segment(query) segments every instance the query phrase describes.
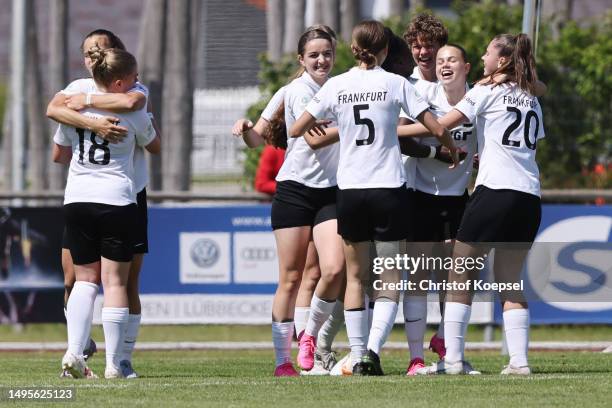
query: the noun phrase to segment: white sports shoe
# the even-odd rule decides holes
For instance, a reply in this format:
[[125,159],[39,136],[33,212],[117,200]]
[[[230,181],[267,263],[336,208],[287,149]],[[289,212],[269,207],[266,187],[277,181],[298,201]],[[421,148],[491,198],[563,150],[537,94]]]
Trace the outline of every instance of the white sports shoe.
[[316,351],[314,357],[314,365],[312,369],[308,371],[302,370],[299,375],[306,376],[321,376],[330,375],[330,370],[336,363],[335,354],[333,351],[328,353],[321,353],[320,351]]
[[352,375],[352,369],[353,365],[352,365],[350,352],[336,363],[331,370],[330,373],[331,376],[347,376]]
[[512,365],[509,364],[504,367],[500,374],[503,375],[519,375],[526,376],[531,375],[531,371],[529,366],[516,367]]
[[123,374],[120,369],[117,368],[112,366],[107,366],[105,370],[105,374],[104,375],[106,379],[112,379],[125,378]]
[[62,368],[63,372],[67,372],[74,378],[86,378],[88,375],[88,369],[84,360],[83,356],[77,356],[67,351],[62,360]]
[[131,364],[131,361],[127,360],[122,360],[120,363],[120,369],[122,373],[123,376],[128,379],[133,379],[138,378],[138,375],[134,370]]
[[424,374],[429,375],[439,374],[458,375],[464,374],[467,375],[480,375],[481,372],[474,370],[470,363],[466,361],[448,362],[441,360],[436,363],[417,370],[417,374],[422,375]]
[[612,353],[612,344],[610,347],[609,345],[606,349],[605,349],[601,352],[606,353]]

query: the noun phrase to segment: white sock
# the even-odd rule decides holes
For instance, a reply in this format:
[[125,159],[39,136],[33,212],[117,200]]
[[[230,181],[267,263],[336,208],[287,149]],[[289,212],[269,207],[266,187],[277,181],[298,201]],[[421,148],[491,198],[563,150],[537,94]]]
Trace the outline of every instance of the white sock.
[[372,325],[370,332],[367,348],[378,354],[386,341],[395,321],[398,308],[398,304],[395,302],[387,299],[375,301]]
[[75,283],[67,304],[66,312],[68,341],[68,351],[77,356],[82,356],[84,348],[88,345],[93,313],[95,299],[99,289],[98,285],[89,282],[77,281]]
[[310,311],[310,307],[295,307],[294,319],[294,323],[296,335],[298,339],[300,337],[301,333],[305,331],[307,323],[309,319]]
[[503,318],[506,341],[510,357],[510,364],[516,367],[528,366],[528,362],[527,358],[529,337],[529,328],[530,322],[528,309],[514,309],[503,312]]
[[272,321],[272,335],[275,353],[276,367],[291,361],[291,345],[294,327],[294,322],[276,322]]
[[407,296],[405,293],[403,301],[404,324],[406,336],[409,346],[411,360],[418,358],[424,359],[424,355],[423,344],[426,327],[427,311],[427,296]]
[[128,321],[126,328],[126,331],[124,336],[122,360],[126,360],[131,362],[132,356],[139,330],[140,326],[141,318],[141,314],[129,314]]
[[368,336],[368,314],[367,310],[353,310],[344,312],[347,332],[347,337],[348,337],[351,350],[351,361],[353,365],[360,361],[365,353]]
[[471,305],[466,305],[461,303],[447,302],[445,306],[444,322],[445,328],[445,339],[446,353],[445,360],[451,362],[455,362],[464,360],[464,352],[465,336],[471,313]]
[[129,317],[129,308],[103,307],[102,310],[102,322],[104,331],[105,341],[106,366],[118,369],[122,354],[121,352],[123,344],[125,332]]
[[330,316],[334,308],[336,301],[328,302],[320,299],[315,293],[311,301],[310,313],[306,328],[305,333],[311,336],[318,336],[319,331],[321,327],[326,321]]
[[344,320],[344,303],[338,300],[335,303],[333,311],[327,320],[320,329],[317,341],[317,347],[322,350],[327,352],[331,352],[333,340],[342,327]]

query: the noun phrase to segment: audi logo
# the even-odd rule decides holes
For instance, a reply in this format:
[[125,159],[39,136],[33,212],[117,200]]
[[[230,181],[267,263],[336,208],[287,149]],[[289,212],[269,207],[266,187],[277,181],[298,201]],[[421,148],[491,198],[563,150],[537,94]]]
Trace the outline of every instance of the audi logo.
[[250,261],[270,261],[276,259],[276,252],[274,248],[269,248],[261,247],[259,248],[249,247],[242,249],[241,254],[240,253],[242,259]]

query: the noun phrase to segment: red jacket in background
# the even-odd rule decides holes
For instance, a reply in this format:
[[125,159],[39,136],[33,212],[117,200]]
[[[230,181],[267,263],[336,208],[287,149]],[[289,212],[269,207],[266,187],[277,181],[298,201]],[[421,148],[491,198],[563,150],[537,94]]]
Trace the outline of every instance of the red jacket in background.
[[266,145],[261,154],[255,177],[254,186],[257,191],[272,195],[276,192],[276,182],[275,178],[279,171],[284,161],[285,154],[285,150],[283,149],[276,148],[270,145]]

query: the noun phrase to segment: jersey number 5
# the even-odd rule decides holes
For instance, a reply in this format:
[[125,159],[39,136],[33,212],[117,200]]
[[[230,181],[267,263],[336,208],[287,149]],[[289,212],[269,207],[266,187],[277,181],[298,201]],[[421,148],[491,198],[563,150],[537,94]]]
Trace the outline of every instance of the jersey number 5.
[[[539,130],[539,119],[537,115],[533,110],[529,110],[525,116],[524,131],[524,140],[527,147],[532,150],[536,150],[537,137]],[[520,147],[520,140],[510,140],[509,138],[513,131],[517,129],[520,125],[522,117],[522,114],[520,110],[514,107],[507,107],[507,111],[512,112],[516,114],[516,118],[504,132],[502,140],[502,145],[514,147]],[[532,143],[529,137],[531,122],[532,117],[535,119],[535,124],[534,139]]]
[[[101,144],[96,141],[96,134],[91,131],[90,136],[91,145],[88,151],[88,158],[90,163],[100,165],[108,165],[110,161],[110,149],[108,146],[109,142],[105,139],[102,144]],[[76,130],[79,136],[79,163],[83,165],[84,152],[85,130],[80,128]],[[103,151],[103,157],[101,161],[95,160],[95,151],[99,149]]]
[[367,126],[368,130],[368,139],[360,139],[356,140],[357,146],[369,145],[373,143],[375,136],[375,129],[374,124],[372,120],[368,118],[362,118],[360,115],[360,111],[369,109],[369,104],[362,104],[358,105],[353,106],[355,125],[363,125]]

